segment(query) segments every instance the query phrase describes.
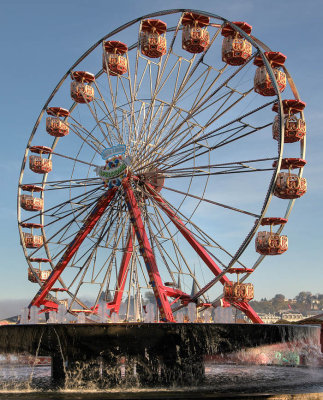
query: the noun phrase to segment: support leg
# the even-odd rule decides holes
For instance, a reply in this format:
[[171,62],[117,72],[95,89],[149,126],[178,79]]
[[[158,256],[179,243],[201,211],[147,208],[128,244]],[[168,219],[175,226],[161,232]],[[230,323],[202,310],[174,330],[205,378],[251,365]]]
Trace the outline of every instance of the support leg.
[[143,256],[150,280],[150,285],[152,286],[162,321],[175,322],[166,291],[164,290],[164,286],[160,276],[154,254],[150,245],[145,229],[141,216],[140,208],[138,206],[135,196],[129,183],[129,178],[125,178],[122,183],[124,189],[125,197],[131,218],[131,221],[134,227],[141,253]]
[[115,294],[112,302],[107,304],[111,309],[111,313],[114,312],[118,314],[120,307],[123,294],[129,268],[129,262],[132,256],[133,248],[133,243],[134,229],[129,229],[129,231],[126,246],[123,255],[118,276]]

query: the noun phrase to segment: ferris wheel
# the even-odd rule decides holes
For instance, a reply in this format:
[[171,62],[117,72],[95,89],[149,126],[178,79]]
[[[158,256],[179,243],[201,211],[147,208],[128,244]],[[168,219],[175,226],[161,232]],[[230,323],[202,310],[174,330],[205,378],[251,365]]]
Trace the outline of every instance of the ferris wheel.
[[[18,186],[18,223],[23,250],[28,264],[28,279],[39,288],[29,306],[41,307],[43,311],[55,311],[62,302],[73,315],[83,311],[95,318],[99,303],[103,303],[107,314],[121,313],[122,304],[128,304],[123,320],[143,319],[147,294],[152,292],[162,321],[176,322],[177,312],[191,303],[197,304],[199,311],[214,305],[231,306],[242,311],[254,322],[263,322],[248,303],[253,297],[253,285],[248,281],[265,256],[283,254],[288,248],[287,236],[281,234],[295,200],[306,193],[306,181],[302,174],[305,163],[305,143],[306,127],[303,112],[305,105],[300,99],[294,83],[284,65],[286,58],[281,52],[273,51],[252,35],[252,28],[247,22],[232,22],[208,12],[182,9],[157,12],[134,20],[112,31],[96,43],[71,66],[52,92],[40,113],[26,147]],[[136,300],[136,315],[130,313],[129,303]]]

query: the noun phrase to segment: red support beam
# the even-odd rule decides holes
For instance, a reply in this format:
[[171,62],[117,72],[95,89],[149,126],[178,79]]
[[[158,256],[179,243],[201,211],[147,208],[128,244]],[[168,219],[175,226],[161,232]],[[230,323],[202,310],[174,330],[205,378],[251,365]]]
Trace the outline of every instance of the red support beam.
[[247,302],[241,302],[237,303],[237,302],[231,305],[243,312],[252,322],[262,324],[263,322],[261,318],[259,316]]
[[114,197],[118,188],[114,187],[103,194],[99,199],[97,203],[88,216],[82,227],[68,247],[62,257],[54,268],[47,280],[44,283],[31,302],[29,307],[34,306],[38,307],[46,302],[46,296],[60,276],[71,259],[77,251],[86,237],[92,230],[110,203]]
[[188,294],[180,290],[175,288],[171,288],[166,286],[164,286],[164,290],[167,295],[168,296],[174,298],[180,298],[178,299],[188,302],[192,301],[191,300],[191,296]]
[[[192,233],[188,230],[183,222],[178,218],[173,210],[168,206],[164,200],[154,189],[150,184],[146,183],[146,186],[149,192],[152,196],[157,202],[160,208],[167,214],[170,219],[196,252],[216,277],[222,272],[221,268],[217,265],[206,250],[194,237]],[[226,283],[230,281],[225,275],[220,280],[222,284]]]
[[133,248],[133,240],[132,236],[135,234],[134,229],[129,229],[129,231],[126,246],[123,255],[118,276],[116,288],[113,301],[107,304],[108,309],[111,309],[111,315],[113,311],[118,314],[120,307],[128,272],[129,268],[129,262],[132,256]]
[[[155,191],[153,186],[147,183],[144,183],[148,191],[158,204],[161,209],[167,214],[170,219],[188,242],[216,277],[217,276],[222,273],[221,269],[214,261],[206,250],[195,238],[191,232],[187,229],[185,225],[181,220],[175,213],[167,204],[161,196]],[[235,307],[242,310],[254,323],[264,323],[261,319],[248,303],[244,302],[231,304]],[[219,279],[222,284],[231,282],[225,275]],[[202,289],[200,292],[204,291]]]
[[134,227],[135,231],[142,255],[144,259],[150,281],[150,285],[152,286],[153,290],[162,320],[166,322],[175,322],[171,307],[168,301],[167,294],[159,273],[156,261],[148,239],[142,219],[140,209],[138,206],[135,196],[129,183],[129,178],[125,178],[122,182],[123,188],[124,188],[125,198],[129,211],[131,221]]

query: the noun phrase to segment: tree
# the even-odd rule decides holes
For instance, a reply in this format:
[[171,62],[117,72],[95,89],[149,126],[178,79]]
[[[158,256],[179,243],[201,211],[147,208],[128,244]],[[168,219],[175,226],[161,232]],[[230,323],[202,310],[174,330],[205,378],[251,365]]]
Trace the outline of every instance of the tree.
[[285,296],[282,294],[276,294],[272,300],[272,305],[274,312],[276,312],[280,311],[280,310],[285,308],[286,304],[285,303]]
[[285,296],[282,294],[276,294],[272,300],[273,302],[280,303],[285,301]]
[[259,301],[251,301],[250,304],[254,309],[256,312],[265,313],[273,313],[273,307],[271,301],[266,300],[263,300]]
[[298,304],[299,303],[310,303],[311,297],[312,297],[312,293],[310,292],[300,292],[295,298]]

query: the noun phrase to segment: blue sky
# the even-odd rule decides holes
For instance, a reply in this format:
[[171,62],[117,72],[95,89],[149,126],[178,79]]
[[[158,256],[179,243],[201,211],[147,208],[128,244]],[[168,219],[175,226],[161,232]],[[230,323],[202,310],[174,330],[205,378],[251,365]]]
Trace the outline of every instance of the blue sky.
[[308,180],[308,193],[296,203],[285,232],[289,238],[289,252],[280,257],[267,258],[252,280],[256,287],[256,298],[271,297],[277,293],[283,293],[288,297],[294,297],[300,290],[323,293],[322,262],[322,182],[323,137],[321,128],[323,121],[321,94],[322,90],[322,48],[319,30],[323,16],[323,3],[318,0],[306,2],[301,0],[291,1],[234,0],[228,1],[202,0],[198,2],[190,0],[181,1],[159,0],[153,2],[125,0],[119,3],[110,1],[33,1],[1,0],[0,5],[1,20],[0,31],[2,54],[0,68],[2,78],[1,125],[1,168],[0,237],[1,267],[0,300],[19,298],[31,298],[36,290],[27,282],[25,261],[19,242],[16,218],[16,192],[21,162],[29,135],[41,109],[48,96],[67,69],[88,48],[111,30],[139,16],[163,9],[180,8],[202,9],[234,21],[245,21],[253,25],[253,34],[273,49],[287,55],[286,65],[294,80],[302,98],[307,104],[305,112],[307,123],[307,165],[303,174]]

